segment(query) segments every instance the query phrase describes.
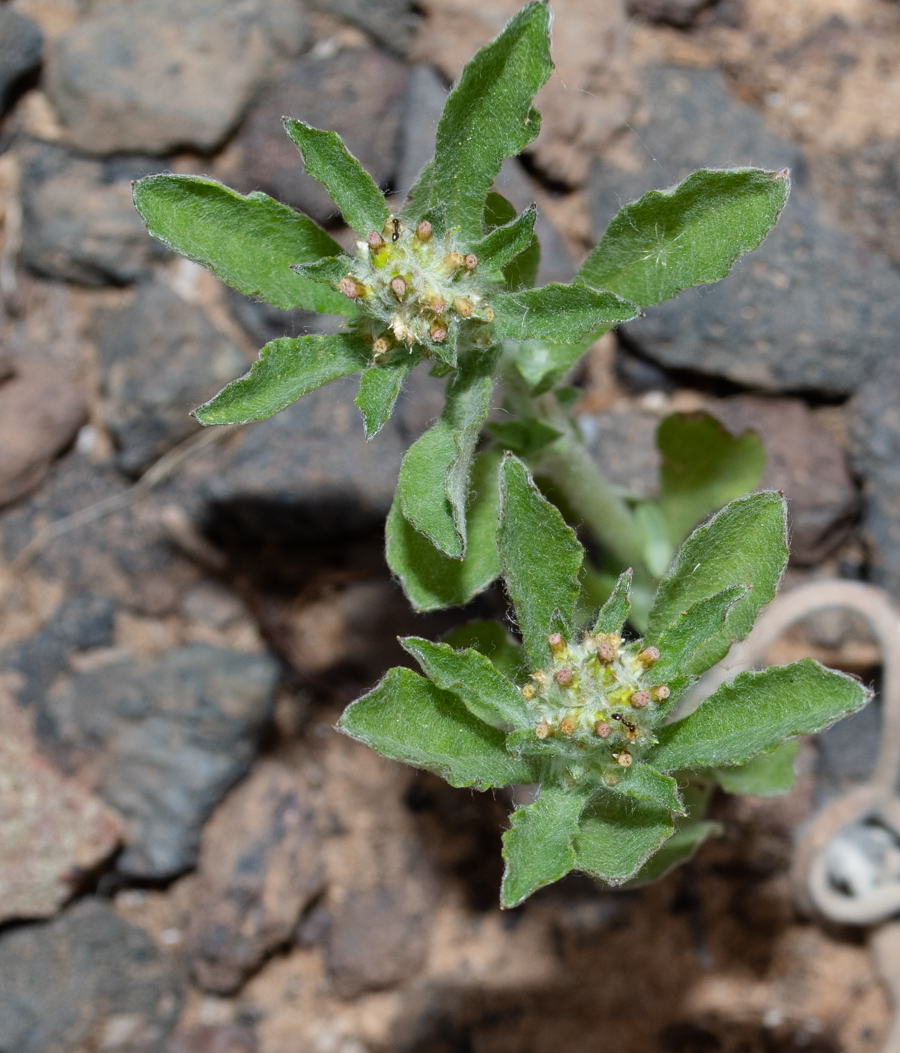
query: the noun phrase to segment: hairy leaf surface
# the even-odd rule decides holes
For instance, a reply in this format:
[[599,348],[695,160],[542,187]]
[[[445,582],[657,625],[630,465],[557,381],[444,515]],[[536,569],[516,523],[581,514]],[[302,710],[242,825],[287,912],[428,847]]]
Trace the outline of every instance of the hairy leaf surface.
[[506,293],[492,297],[490,301],[496,315],[493,327],[496,336],[515,340],[545,339],[561,344],[576,343],[589,335],[594,339],[613,326],[634,318],[639,312],[635,305],[611,293],[597,292],[582,285],[568,285],[553,283],[539,288]]
[[710,772],[717,782],[727,793],[767,797],[781,795],[790,791],[795,781],[794,761],[799,750],[799,742],[788,740],[770,753],[757,756],[742,766],[717,768]]
[[619,885],[633,877],[647,860],[674,831],[670,809],[651,802],[631,800],[619,795],[599,793],[582,814],[575,842],[576,868],[613,885]]
[[355,403],[363,415],[367,439],[372,439],[390,418],[406,377],[412,367],[412,361],[408,358],[395,363],[370,367],[363,372]]

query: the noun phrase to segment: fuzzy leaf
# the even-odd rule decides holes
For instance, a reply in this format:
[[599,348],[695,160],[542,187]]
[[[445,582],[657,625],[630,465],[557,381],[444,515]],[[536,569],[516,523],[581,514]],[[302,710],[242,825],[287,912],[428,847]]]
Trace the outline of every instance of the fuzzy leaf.
[[587,800],[583,793],[554,786],[541,788],[540,796],[529,806],[516,809],[510,817],[511,826],[502,836],[505,868],[501,889],[501,905],[505,908],[516,907],[539,888],[561,879],[575,866],[576,858],[573,842],[578,829],[579,818]]
[[297,274],[312,281],[327,284],[337,284],[341,279],[349,274],[353,260],[345,254],[334,256],[328,256],[313,262],[293,264],[291,268]]
[[794,761],[799,750],[799,743],[795,741],[788,741],[779,746],[773,752],[757,756],[743,766],[716,768],[711,773],[716,782],[727,792],[733,794],[769,797],[781,795],[790,791],[795,781]]
[[443,641],[456,649],[472,648],[489,658],[493,665],[510,680],[515,683],[524,678],[528,672],[526,657],[521,645],[513,639],[504,627],[496,621],[484,620],[476,620],[458,626],[443,636]]
[[[507,289],[512,291],[534,287],[541,259],[541,249],[537,235],[533,233],[530,240],[523,250],[502,268]],[[483,219],[485,229],[491,231],[514,222],[517,216],[516,210],[508,200],[494,189],[488,195],[485,204]]]
[[759,246],[776,221],[789,195],[790,183],[787,172],[768,172],[756,169],[698,170],[673,189],[648,192],[638,201],[625,206],[611,222],[603,236],[578,273],[577,279],[596,289],[612,291],[644,307],[661,302],[694,285],[716,281],[728,274],[737,257]]
[[299,150],[308,174],[321,183],[337,206],[347,224],[362,237],[373,231],[381,233],[390,215],[384,196],[372,178],[347,148],[336,132],[316,129],[301,121],[286,118],[284,122],[286,131]]
[[346,709],[339,722],[340,730],[385,756],[435,773],[455,787],[472,786],[478,789],[534,781],[534,773],[526,762],[514,759],[506,750],[504,733],[475,718],[454,694],[444,691],[407,668],[392,668],[377,686]]
[[467,64],[447,100],[438,125],[432,175],[433,183],[432,201],[445,203],[448,228],[457,228],[464,242],[482,237],[482,214],[486,198],[505,158],[518,154],[535,139],[540,129],[540,116],[530,102],[554,69],[549,54],[550,9],[542,2],[532,2],[516,14],[495,40],[480,50]]
[[530,245],[532,240],[536,215],[536,206],[532,205],[520,215],[508,223],[495,228],[481,240],[470,245],[469,250],[479,259],[479,268],[485,271],[501,271]]
[[658,771],[649,765],[642,763],[635,763],[623,770],[619,781],[613,788],[614,792],[641,800],[652,801],[672,811],[684,814],[684,805],[675,779]]
[[674,828],[670,810],[655,803],[630,800],[619,795],[600,793],[582,814],[575,842],[576,868],[612,885],[619,885],[631,878],[672,833]]
[[772,751],[785,739],[818,732],[863,706],[871,696],[862,684],[847,675],[826,669],[810,658],[787,665],[772,667],[761,672],[743,672],[731,683],[722,685],[686,718],[665,726],[658,732],[659,744],[647,755],[647,762],[662,771],[671,771],[743,764],[756,755]]
[[395,363],[369,367],[363,372],[355,403],[363,415],[367,440],[372,439],[390,418],[405,379],[414,363],[408,358]]
[[193,414],[202,425],[242,424],[270,417],[311,391],[329,382],[361,370],[366,366],[369,349],[351,334],[337,334],[275,339],[263,347],[258,360],[246,375],[230,383],[209,401],[194,410]]
[[493,384],[490,374],[491,356],[484,356],[466,364],[457,374],[448,389],[445,407],[437,422],[410,447],[401,466],[397,492],[404,517],[443,553],[455,559],[464,558],[467,542],[466,505],[475,446],[489,410]]
[[240,292],[263,300],[284,311],[297,308],[354,317],[358,314],[356,306],[341,294],[302,277],[290,270],[292,264],[310,262],[340,252],[340,246],[310,219],[258,192],[244,196],[217,182],[200,176],[174,175],[152,175],[136,182],[133,191],[135,206],[146,223],[150,234],[174,251],[203,266]]
[[535,340],[517,341],[513,356],[516,367],[528,385],[533,395],[541,394],[557,384],[588,348],[593,340],[574,344],[555,343],[549,340]]
[[416,659],[425,674],[440,688],[455,693],[473,714],[486,723],[499,728],[517,728],[529,724],[529,713],[522,696],[512,683],[495,668],[491,661],[477,650],[469,649],[457,651],[445,643],[438,644],[416,637],[408,637],[400,641],[404,649]]
[[675,832],[645,864],[628,883],[629,888],[645,884],[656,880],[693,856],[701,844],[711,836],[720,836],[724,831],[722,824],[715,821],[689,821],[683,825],[677,825]]
[[528,459],[560,437],[562,433],[536,418],[488,423],[486,429],[502,448],[514,452],[517,456]]
[[490,302],[496,316],[493,325],[494,332],[498,337],[518,340],[543,339],[562,344],[576,343],[589,335],[594,339],[613,326],[634,318],[640,312],[635,305],[611,293],[597,292],[582,285],[566,285],[553,283],[538,289],[530,289],[500,294],[491,298]]
[[657,432],[657,445],[662,455],[659,504],[668,527],[669,540],[676,545],[709,514],[733,499],[756,488],[761,480],[766,464],[765,448],[757,435],[749,430],[736,439],[713,417],[706,413],[688,414],[676,413],[664,418]]
[[499,500],[497,472],[499,458],[495,452],[476,456],[472,472],[472,488],[467,505],[467,538],[466,555],[462,561],[446,556],[405,519],[400,509],[399,498],[395,498],[386,524],[386,558],[391,570],[399,578],[407,598],[418,611],[431,611],[464,604],[484,590],[499,576],[500,568],[496,539]]
[[648,617],[647,644],[657,644],[662,633],[680,617],[681,613],[699,600],[711,597],[731,586],[742,585],[750,591],[730,609],[721,631],[697,654],[688,671],[698,675],[725,656],[732,641],[743,639],[749,632],[760,609],[773,598],[788,558],[786,507],[784,498],[774,491],[763,491],[733,501],[697,530],[684,542],[671,568],[661,582]]
[[740,586],[732,586],[713,596],[699,601],[685,611],[660,635],[657,645],[660,651],[660,658],[653,668],[653,674],[662,683],[680,675],[689,668],[696,653],[707,644],[710,639],[718,636],[723,630],[728,613],[737,601],[746,594],[747,590]]
[[630,596],[633,577],[633,572],[630,567],[618,577],[613,591],[598,613],[592,632],[596,634],[601,633],[605,634],[620,633],[629,615],[631,607]]
[[500,513],[498,541],[504,583],[513,604],[526,649],[536,669],[549,664],[550,654],[547,636],[556,610],[566,624],[571,622],[579,589],[578,577],[583,557],[582,547],[556,507],[546,500],[535,485],[524,464],[512,455],[507,455],[502,462],[500,477]]

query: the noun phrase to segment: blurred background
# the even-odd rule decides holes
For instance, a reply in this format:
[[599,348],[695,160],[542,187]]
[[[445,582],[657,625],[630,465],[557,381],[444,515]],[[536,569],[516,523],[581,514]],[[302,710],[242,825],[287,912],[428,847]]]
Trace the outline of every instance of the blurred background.
[[[510,913],[499,912],[500,840],[509,800],[460,790],[381,759],[332,731],[341,708],[399,660],[397,633],[437,634],[467,618],[505,613],[498,591],[442,616],[415,617],[382,562],[382,530],[403,452],[440,410],[441,380],[413,376],[392,422],[367,446],[348,379],[309,396],[268,423],[199,432],[188,411],[246,368],[269,338],[333,328],[333,321],[251,302],[151,241],[131,203],[130,181],[155,171],[210,174],[244,192],[260,189],[313,216],[347,247],[352,240],[280,127],[282,114],[337,131],[385,189],[402,196],[429,155],[445,93],[465,62],[520,6],[517,0],[4,0],[0,8],[0,1050],[6,1053],[597,1053],[768,1053],[878,1050],[890,1009],[865,945],[852,932],[826,931],[795,913],[788,878],[793,832],[818,804],[867,776],[879,741],[874,705],[802,749],[797,788],[780,800],[716,798],[712,808],[727,832],[654,888],[614,893],[572,876]],[[699,167],[750,164],[793,171],[793,196],[773,235],[722,284],[684,295],[595,345],[575,376],[578,419],[594,454],[625,494],[652,496],[659,470],[654,431],[671,411],[709,410],[733,433],[756,429],[769,454],[764,484],[785,491],[792,513],[791,585],[830,576],[873,581],[900,595],[900,6],[881,0],[556,0],[553,76],[538,99],[544,130],[525,158],[506,164],[497,185],[519,208],[538,202],[543,280],[568,280],[620,205]],[[777,646],[779,660],[809,654],[873,680],[880,656],[860,619],[827,611],[794,630]]]

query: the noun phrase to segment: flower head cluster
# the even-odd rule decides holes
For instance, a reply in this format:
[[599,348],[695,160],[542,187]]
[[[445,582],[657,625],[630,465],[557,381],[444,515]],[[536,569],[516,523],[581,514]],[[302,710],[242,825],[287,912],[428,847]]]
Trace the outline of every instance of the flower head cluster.
[[348,262],[347,273],[336,283],[339,292],[358,302],[368,316],[362,323],[362,329],[368,327],[373,341],[373,359],[376,363],[397,345],[440,345],[455,337],[459,324],[469,320],[486,323],[493,321],[495,313],[485,298],[485,289],[496,284],[476,273],[480,262],[474,254],[461,251],[451,234],[439,235],[429,220],[423,220],[412,230],[398,217],[390,217],[382,231],[374,231],[356,242],[357,256]]
[[553,664],[531,674],[530,681],[521,688],[522,697],[531,705],[534,721],[532,730],[520,740],[521,749],[530,753],[545,751],[561,758],[571,770],[572,764],[600,771],[607,785],[614,785],[627,767],[648,748],[656,744],[654,730],[666,712],[671,688],[654,677],[653,668],[660,656],[657,647],[643,647],[641,641],[625,642],[619,634],[587,633],[579,642],[568,643],[559,632],[548,636]]

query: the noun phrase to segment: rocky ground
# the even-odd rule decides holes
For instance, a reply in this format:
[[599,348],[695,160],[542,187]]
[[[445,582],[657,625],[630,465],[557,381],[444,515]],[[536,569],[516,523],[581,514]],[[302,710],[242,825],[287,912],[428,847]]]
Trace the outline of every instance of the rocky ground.
[[[511,0],[8,0],[0,3],[0,653],[0,1048],[6,1053],[592,1053],[715,1053],[877,1051],[890,1013],[862,935],[824,929],[795,913],[787,877],[794,832],[821,799],[866,774],[879,736],[875,707],[804,748],[799,786],[785,800],[716,799],[728,833],[654,888],[615,894],[570,878],[510,914],[498,911],[499,841],[509,801],[456,790],[379,758],[332,731],[341,708],[400,658],[397,633],[437,634],[463,618],[504,609],[493,591],[467,611],[415,617],[383,566],[381,532],[403,451],[438,412],[438,382],[413,377],[394,421],[366,446],[347,382],[310,396],[268,423],[199,433],[187,411],[244,368],[265,340],[324,324],[245,300],[150,241],[131,205],[129,180],[153,171],[199,172],[280,197],[346,238],[320,188],[304,174],[279,122],[285,112],[339,131],[382,185],[403,193],[429,155],[443,96],[464,62],[520,4]],[[554,39],[558,69],[539,99],[545,130],[524,162],[507,164],[499,183],[518,207],[539,202],[544,280],[568,279],[619,204],[703,166],[751,163],[794,171],[790,207],[765,245],[721,284],[662,306],[596,346],[580,376],[580,422],[595,454],[623,489],[652,494],[656,476],[655,425],[671,409],[709,408],[733,431],[756,427],[770,452],[765,484],[785,490],[793,517],[792,582],[828,575],[875,580],[900,597],[900,13],[892,0],[557,0]],[[872,679],[879,655],[867,633],[850,618],[822,614],[781,642],[782,658],[810,652]]]

